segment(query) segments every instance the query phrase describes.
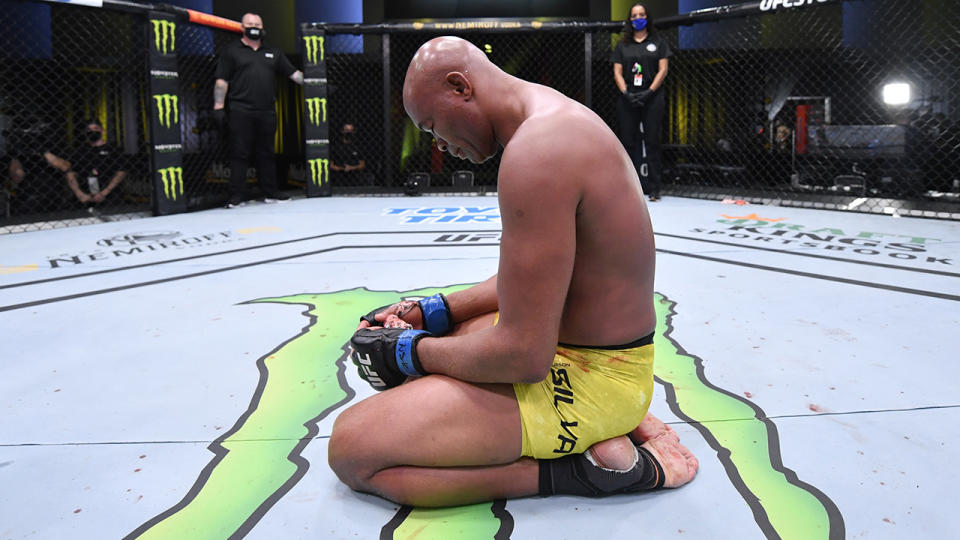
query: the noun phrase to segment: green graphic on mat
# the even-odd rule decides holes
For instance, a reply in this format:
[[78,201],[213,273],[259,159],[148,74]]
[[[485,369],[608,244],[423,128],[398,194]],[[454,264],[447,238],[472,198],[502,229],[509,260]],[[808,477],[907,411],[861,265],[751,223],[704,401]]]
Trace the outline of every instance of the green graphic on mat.
[[[217,456],[200,472],[198,479],[181,501],[129,534],[126,538],[163,539],[176,538],[211,539],[245,536],[263,517],[306,473],[310,465],[301,454],[317,433],[317,422],[346,404],[355,396],[343,379],[342,368],[353,370],[348,359],[343,367],[345,340],[357,326],[358,316],[373,307],[393,303],[400,297],[418,297],[464,289],[468,284],[450,287],[421,289],[403,293],[370,291],[362,288],[324,294],[307,294],[256,300],[250,303],[270,303],[303,306],[309,322],[298,334],[257,361],[261,379],[248,408],[234,426],[208,448]],[[713,386],[706,379],[699,359],[685,352],[671,337],[674,303],[657,294],[658,323],[655,375],[669,389],[670,405],[677,415],[694,424],[717,452],[732,481],[753,511],[758,524],[769,538],[843,538],[843,521],[834,504],[818,490],[798,480],[795,474],[781,464],[776,429],[759,408],[738,396]],[[463,538],[509,538],[513,520],[500,501],[445,509],[406,508],[383,531],[396,540]],[[700,456],[702,463],[711,457]]]
[[[776,427],[757,406],[738,395],[713,386],[707,379],[700,359],[685,352],[671,337],[675,304],[662,295],[656,294],[656,304],[658,324],[655,341],[655,376],[666,385],[672,386],[674,397],[670,404],[674,413],[695,425],[716,451],[731,480],[751,508],[758,524],[769,538],[797,539],[844,538],[843,518],[834,503],[816,488],[799,480],[794,472],[782,464]],[[701,463],[711,456],[700,456]],[[695,481],[688,489],[697,489]]]
[[[227,433],[210,446],[216,457],[202,472],[194,485],[181,502],[131,533],[127,538],[160,539],[181,538],[214,539],[245,535],[306,472],[309,465],[300,453],[316,434],[316,423],[352,397],[341,383],[340,369],[335,361],[344,356],[343,346],[356,327],[360,315],[377,306],[393,303],[401,296],[426,296],[441,292],[447,293],[467,287],[463,285],[444,289],[432,288],[403,293],[370,291],[362,288],[327,294],[305,294],[279,298],[265,298],[250,302],[302,305],[310,322],[299,334],[259,360],[260,382],[247,411]],[[354,369],[348,360],[346,369]]]

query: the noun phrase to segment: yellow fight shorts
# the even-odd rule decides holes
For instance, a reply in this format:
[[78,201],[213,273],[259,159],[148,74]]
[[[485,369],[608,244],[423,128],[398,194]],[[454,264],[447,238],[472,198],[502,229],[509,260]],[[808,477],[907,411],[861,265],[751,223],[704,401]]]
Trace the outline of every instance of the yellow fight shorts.
[[537,384],[513,384],[519,405],[522,422],[522,455],[540,459],[554,459],[573,453],[581,453],[597,442],[626,434],[638,426],[646,413],[652,398],[654,357],[653,333],[632,343],[614,347],[585,347],[562,344],[558,345],[549,377]]

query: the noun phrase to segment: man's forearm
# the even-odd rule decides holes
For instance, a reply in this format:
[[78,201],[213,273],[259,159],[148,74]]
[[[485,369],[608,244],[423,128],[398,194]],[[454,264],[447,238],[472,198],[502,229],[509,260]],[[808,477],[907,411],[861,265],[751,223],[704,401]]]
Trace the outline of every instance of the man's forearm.
[[497,276],[495,275],[487,280],[472,287],[446,295],[454,322],[459,322],[471,319],[477,316],[498,310],[497,292],[496,288]]
[[76,197],[80,198],[84,195],[83,191],[79,187],[77,176],[75,172],[71,171],[66,176],[68,186]]
[[224,108],[225,100],[229,86],[227,82],[222,79],[218,79],[215,83],[214,92],[214,110]]
[[103,190],[105,195],[110,193],[125,179],[126,175],[126,171],[118,171],[113,177],[106,188]]

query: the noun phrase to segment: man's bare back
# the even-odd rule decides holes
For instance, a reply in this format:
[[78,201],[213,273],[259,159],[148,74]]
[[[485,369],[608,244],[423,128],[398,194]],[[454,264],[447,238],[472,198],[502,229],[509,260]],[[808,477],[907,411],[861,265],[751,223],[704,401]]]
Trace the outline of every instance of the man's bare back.
[[[521,89],[526,117],[505,145],[501,166],[501,186],[506,182],[524,183],[526,170],[555,169],[557,176],[547,192],[539,192],[534,188],[500,190],[501,207],[517,206],[509,197],[530,198],[549,205],[551,200],[571,194],[577,197],[574,264],[560,326],[559,341],[584,345],[616,345],[630,342],[652,332],[655,326],[655,313],[652,305],[655,254],[651,223],[638,178],[629,157],[611,130],[593,111],[549,88],[526,82]],[[543,240],[549,242],[556,239],[548,237]]]

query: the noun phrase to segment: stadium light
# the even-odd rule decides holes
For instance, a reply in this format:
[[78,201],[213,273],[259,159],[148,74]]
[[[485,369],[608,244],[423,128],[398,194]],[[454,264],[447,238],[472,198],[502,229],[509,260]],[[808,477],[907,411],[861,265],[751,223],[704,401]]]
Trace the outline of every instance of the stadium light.
[[909,83],[896,82],[894,83],[889,83],[884,85],[883,90],[883,99],[885,104],[890,105],[905,105],[910,102],[911,89]]

